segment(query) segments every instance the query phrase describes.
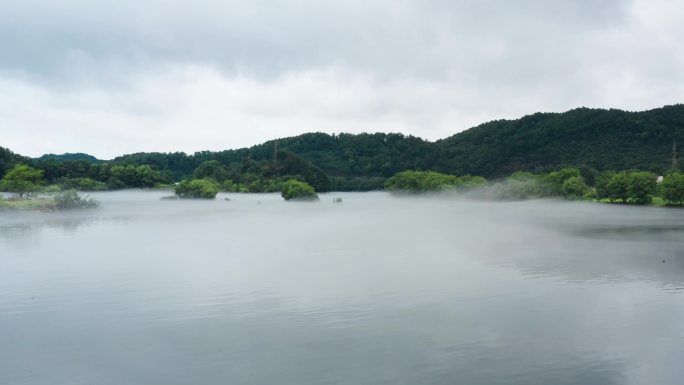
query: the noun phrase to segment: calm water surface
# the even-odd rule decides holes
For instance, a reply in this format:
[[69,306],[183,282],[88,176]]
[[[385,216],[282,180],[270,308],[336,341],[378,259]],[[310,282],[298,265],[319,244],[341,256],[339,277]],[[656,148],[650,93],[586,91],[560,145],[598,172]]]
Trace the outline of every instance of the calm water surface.
[[[94,211],[0,213],[0,384],[298,384],[682,384],[684,367],[684,210],[543,201],[500,203],[423,198],[394,198],[383,193],[326,194],[316,203],[285,202],[277,195],[220,195],[216,201],[160,201],[165,192],[124,191],[96,194],[103,207]],[[337,196],[344,198],[340,205],[331,202]]]

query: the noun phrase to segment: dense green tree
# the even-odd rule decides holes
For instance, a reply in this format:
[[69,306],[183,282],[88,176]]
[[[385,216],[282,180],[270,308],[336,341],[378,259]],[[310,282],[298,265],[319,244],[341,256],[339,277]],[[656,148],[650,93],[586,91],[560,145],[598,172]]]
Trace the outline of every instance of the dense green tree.
[[323,170],[313,164],[290,151],[280,151],[275,162],[274,167],[269,174],[274,175],[299,175],[307,183],[313,187],[317,191],[328,191],[330,188],[330,182],[328,177]]
[[221,183],[221,190],[229,192],[240,192],[239,187],[239,183],[236,183],[229,179],[226,180]]
[[121,165],[117,164],[112,167],[110,171],[112,177],[117,179],[123,182],[127,186],[138,187],[138,182],[136,172],[136,166],[131,164],[127,165]]
[[210,178],[216,181],[221,182],[228,178],[228,172],[218,161],[214,160],[209,160],[201,163],[195,170],[193,176],[195,179],[199,179]]
[[[554,196],[561,195],[566,195],[563,189],[566,181],[572,178],[580,178],[580,171],[576,168],[563,168],[563,169],[545,174],[542,179],[545,188],[548,190],[546,195]],[[584,183],[583,179],[581,183]]]
[[0,146],[0,180],[4,175],[8,171],[17,164],[21,163],[26,164],[30,163],[30,159],[19,155],[14,153],[8,149]]
[[606,171],[599,174],[596,178],[595,188],[596,192],[596,198],[601,199],[610,199],[610,191],[608,187],[608,184],[612,178],[615,172],[611,171]]
[[219,186],[215,181],[208,179],[195,179],[191,180],[182,180],[175,188],[175,193],[178,197],[183,198],[208,199],[214,199],[219,191]]
[[431,171],[414,171],[411,170],[398,173],[386,180],[385,189],[389,191],[398,192],[419,193],[452,190],[465,190],[486,185],[486,179],[479,177],[475,177],[468,175],[460,177]]
[[136,168],[135,173],[137,180],[137,185],[140,187],[153,187],[161,178],[160,173],[154,170],[148,165],[141,165]]
[[588,186],[595,186],[599,173],[595,168],[586,165],[582,165],[578,168],[580,175]]
[[108,190],[115,190],[122,189],[126,188],[126,184],[124,182],[117,178],[112,176],[112,177],[108,178],[105,183],[107,187]]
[[136,166],[136,165],[129,164],[127,165],[116,165],[112,166],[110,172],[112,177],[121,181],[128,187],[152,187],[161,180],[161,176],[159,172],[155,170],[149,165],[145,164]]
[[581,176],[573,176],[563,181],[562,192],[563,196],[572,199],[580,199],[584,197],[588,190],[588,187]]
[[38,191],[43,180],[42,179],[43,173],[42,171],[24,164],[17,164],[5,174],[0,183],[0,191],[12,192],[21,198]]
[[310,185],[305,182],[300,181],[295,179],[290,179],[282,183],[282,189],[281,196],[286,200],[314,200],[318,199],[315,189]]
[[625,204],[629,198],[629,175],[625,172],[612,173],[606,184],[607,197],[611,202],[616,201],[620,201]]
[[628,187],[627,189],[630,201],[637,204],[647,204],[652,202],[653,198],[653,194],[655,194],[657,187],[657,177],[653,172],[636,171],[629,173],[627,178],[628,182]]
[[663,194],[663,198],[670,204],[684,204],[684,174],[679,172],[674,171],[665,175],[662,181],[661,186]]

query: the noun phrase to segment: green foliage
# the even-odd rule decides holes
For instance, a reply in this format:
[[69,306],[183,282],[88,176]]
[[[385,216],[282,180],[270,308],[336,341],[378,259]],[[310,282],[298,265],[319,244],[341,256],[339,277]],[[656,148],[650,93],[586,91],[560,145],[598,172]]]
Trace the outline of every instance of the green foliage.
[[595,186],[599,173],[595,168],[585,165],[583,165],[579,167],[579,172],[585,183],[589,186]]
[[83,153],[65,153],[60,155],[54,154],[45,154],[37,159],[45,161],[49,160],[58,161],[63,161],[84,160],[90,162],[102,162],[102,161],[91,155]]
[[26,164],[30,163],[30,159],[19,155],[14,153],[8,149],[0,146],[0,180],[4,176],[6,172],[16,165],[21,163]]
[[467,190],[484,187],[488,185],[488,183],[486,179],[480,176],[465,175],[460,177],[460,182],[457,188],[463,190]]
[[83,198],[78,194],[76,190],[71,189],[55,194],[54,197],[54,201],[57,208],[62,209],[92,208],[95,208],[99,206],[99,202],[93,199]]
[[198,179],[203,179],[208,178],[212,179],[216,181],[221,181],[225,180],[228,176],[228,172],[225,167],[221,165],[218,161],[214,160],[209,160],[201,163],[195,170],[193,174],[193,178]]
[[289,151],[280,151],[273,170],[274,175],[297,175],[317,191],[328,191],[330,188],[330,182],[328,177],[323,170],[306,160]]
[[506,199],[519,200],[543,197],[546,193],[541,182],[540,177],[529,172],[518,171],[514,173],[502,182],[498,183],[493,186],[493,197],[500,199]]
[[600,173],[596,179],[595,187],[596,193],[596,198],[600,200],[603,199],[610,199],[611,194],[609,189],[608,184],[612,178],[615,173],[612,171],[605,171],[607,172]]
[[664,200],[671,204],[684,204],[684,174],[677,172],[671,172],[664,176],[661,186]]
[[[501,120],[485,123],[435,143],[434,160],[427,167],[439,171],[455,174],[469,173],[491,177],[501,177],[519,170],[535,171],[540,172],[570,165],[585,165],[600,171],[636,169],[658,172],[664,172],[671,164],[671,150],[673,142],[684,143],[684,105],[680,104],[641,112],[579,108],[562,113],[538,113],[513,120]],[[590,183],[587,175],[583,174],[586,183]]]
[[580,199],[584,197],[587,193],[589,189],[584,180],[581,176],[573,176],[563,181],[562,192],[563,196],[570,199]]
[[616,201],[620,201],[625,204],[629,198],[629,178],[626,172],[619,172],[617,173],[613,173],[608,180],[606,185],[607,197],[611,202]]
[[389,191],[398,192],[418,193],[431,192],[450,190],[465,190],[486,185],[486,179],[479,177],[475,177],[467,175],[460,177],[432,171],[404,171],[396,174],[385,181],[385,189]]
[[628,173],[628,195],[631,202],[637,204],[648,204],[652,202],[653,196],[657,189],[657,177],[653,172],[636,171]]
[[5,174],[2,180],[0,180],[0,191],[12,192],[16,194],[21,198],[28,194],[36,192],[40,189],[40,185],[43,181],[42,179],[43,173],[42,171],[26,165],[24,164],[17,164]]
[[286,200],[314,200],[318,199],[315,189],[310,185],[305,182],[300,181],[295,179],[290,179],[282,183],[282,189],[281,196]]
[[219,185],[211,179],[194,179],[192,180],[182,180],[175,188],[175,193],[178,197],[183,198],[210,199],[214,199],[219,191]]
[[156,171],[149,165],[141,165],[137,166],[129,164],[127,165],[115,165],[111,167],[110,172],[111,177],[120,180],[126,187],[153,187],[154,185],[162,180],[160,173]]
[[282,183],[279,179],[270,179],[258,178],[245,185],[240,185],[240,192],[244,191],[252,193],[277,192],[281,191],[281,187]]
[[221,189],[222,191],[231,192],[239,192],[239,183],[236,183],[229,179],[224,181],[223,181],[221,185]]
[[599,199],[607,199],[612,202],[616,202],[642,204],[647,204],[651,202],[657,190],[656,174],[650,172],[638,171],[627,172],[626,170],[619,172],[607,172],[603,173],[597,178],[596,187],[596,197]]
[[123,189],[127,186],[126,185],[123,181],[115,177],[109,177],[105,183],[108,190],[116,190]]
[[[580,178],[580,171],[576,168],[563,168],[563,169],[545,174],[542,179],[544,186],[547,190],[546,195],[552,196],[565,195],[563,188],[566,181],[572,178]],[[583,179],[582,181],[583,185],[584,183]]]
[[569,166],[575,166],[587,186],[596,187],[597,193],[608,185],[598,186],[602,171],[635,169],[663,173],[671,164],[672,142],[684,143],[684,105],[674,105],[642,112],[580,108],[563,113],[538,113],[518,119],[491,121],[434,143],[401,134],[372,133],[331,135],[322,133],[311,133],[271,141],[248,148],[213,152],[138,153],[121,156],[111,161],[99,161],[85,154],[49,155],[33,161],[0,147],[0,177],[17,164],[23,163],[41,170],[46,181],[55,183],[62,178],[87,178],[106,184],[108,189],[131,187],[151,187],[159,183],[169,183],[184,179],[212,178],[221,183],[230,179],[238,191],[270,191],[285,179],[294,178],[306,181],[318,191],[337,190],[364,190],[381,188],[383,179],[405,170],[432,170],[450,175],[481,175],[488,178],[502,178],[516,171],[554,174],[537,181],[551,191],[534,191],[531,181],[507,180],[499,185],[506,194],[521,195],[536,194],[562,196],[565,180],[579,175],[565,173]]
[[57,193],[63,191],[63,188],[60,186],[55,184],[51,184],[51,185],[46,186],[41,189],[41,193],[48,194],[52,194]]
[[65,190],[72,189],[82,191],[100,191],[107,190],[108,186],[106,183],[94,180],[90,178],[61,178],[59,181],[60,186]]

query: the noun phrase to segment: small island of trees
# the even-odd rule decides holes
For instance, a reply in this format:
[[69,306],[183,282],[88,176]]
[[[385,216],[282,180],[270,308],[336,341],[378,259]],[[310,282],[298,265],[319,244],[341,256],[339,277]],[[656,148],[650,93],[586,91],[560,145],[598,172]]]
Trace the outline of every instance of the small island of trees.
[[317,200],[318,196],[314,188],[310,185],[305,182],[300,181],[295,179],[291,179],[282,183],[282,189],[281,196],[286,200]]
[[219,185],[214,181],[210,179],[193,179],[191,180],[182,180],[175,188],[175,194],[180,198],[207,199],[214,199],[219,191]]

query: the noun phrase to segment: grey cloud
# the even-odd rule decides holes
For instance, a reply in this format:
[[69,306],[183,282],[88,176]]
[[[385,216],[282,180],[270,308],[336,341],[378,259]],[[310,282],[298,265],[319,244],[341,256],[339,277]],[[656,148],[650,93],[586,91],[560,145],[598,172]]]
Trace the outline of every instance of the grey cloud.
[[437,80],[453,77],[466,81],[525,78],[543,75],[543,69],[554,65],[560,72],[576,53],[585,51],[587,31],[609,28],[624,22],[629,3],[624,1],[505,1],[501,0],[473,1],[253,1],[247,2],[202,0],[189,3],[154,0],[143,2],[121,1],[104,4],[82,0],[57,2],[23,1],[0,4],[0,69],[50,81],[63,79],[116,80],[137,72],[153,71],[168,65],[200,63],[216,67],[228,74],[243,73],[266,80],[289,72],[331,67],[339,67],[370,73],[381,81],[403,76]]
[[[193,1],[163,0],[100,2],[85,0],[26,0],[0,2],[0,126],[3,144],[25,154],[39,155],[44,152],[85,151],[109,158],[124,152],[219,149],[250,145],[269,139],[311,131],[398,131],[436,140],[491,119],[514,118],[538,111],[561,111],[580,106],[644,109],[680,102],[684,97],[684,52],[680,43],[684,38],[684,5],[665,0],[353,0]],[[44,139],[39,145],[28,137],[27,131]]]

